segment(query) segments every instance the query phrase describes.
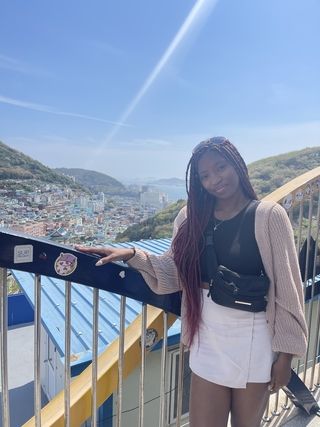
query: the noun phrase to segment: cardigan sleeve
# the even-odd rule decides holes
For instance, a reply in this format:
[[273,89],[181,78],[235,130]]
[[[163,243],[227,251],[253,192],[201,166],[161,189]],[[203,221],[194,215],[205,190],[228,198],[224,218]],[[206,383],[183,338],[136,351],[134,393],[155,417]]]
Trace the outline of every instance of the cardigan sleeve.
[[298,261],[294,241],[293,230],[286,212],[281,206],[277,204],[273,208],[269,220],[269,229],[273,263],[273,272],[275,283],[275,318],[273,344],[273,351],[278,352],[285,352],[296,356],[301,357],[305,354],[307,346],[307,327],[304,314],[304,298],[303,289]]
[[[127,262],[129,266],[139,271],[150,288],[153,291],[158,294],[168,294],[176,292],[182,289],[181,283],[176,266],[173,259],[172,246],[162,255],[155,255],[139,249],[136,249],[136,255]],[[186,207],[183,207],[179,212],[174,222],[172,240],[173,240],[180,226],[186,218]]]

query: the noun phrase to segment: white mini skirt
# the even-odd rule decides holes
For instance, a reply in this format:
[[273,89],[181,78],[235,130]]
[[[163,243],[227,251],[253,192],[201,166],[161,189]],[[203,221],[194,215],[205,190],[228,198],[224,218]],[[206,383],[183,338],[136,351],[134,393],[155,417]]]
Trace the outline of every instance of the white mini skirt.
[[190,357],[189,361],[191,370],[197,375],[211,382],[232,388],[246,388],[247,383],[266,383],[270,381],[272,364],[276,356],[271,347],[271,335],[267,325],[265,312],[253,313],[230,308],[219,305],[213,302],[211,297],[207,297],[208,290],[203,289],[202,321],[198,332],[195,336],[190,351]]

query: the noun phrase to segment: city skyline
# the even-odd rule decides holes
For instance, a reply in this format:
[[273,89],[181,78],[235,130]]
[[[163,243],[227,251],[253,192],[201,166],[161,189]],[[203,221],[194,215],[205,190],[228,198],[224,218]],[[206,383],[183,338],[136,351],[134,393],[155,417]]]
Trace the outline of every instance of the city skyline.
[[202,139],[214,135],[226,135],[236,145],[247,162],[311,146],[320,146],[320,105],[318,72],[320,61],[318,54],[320,4],[314,0],[287,0],[264,3],[248,0],[237,2],[231,0],[165,1],[152,4],[146,0],[133,3],[121,0],[115,3],[80,4],[74,1],[40,4],[32,0],[26,4],[14,1],[2,6],[3,23],[0,30],[0,140],[50,167],[77,167],[102,172],[121,180],[148,177],[162,178],[175,177],[182,178],[193,146]]

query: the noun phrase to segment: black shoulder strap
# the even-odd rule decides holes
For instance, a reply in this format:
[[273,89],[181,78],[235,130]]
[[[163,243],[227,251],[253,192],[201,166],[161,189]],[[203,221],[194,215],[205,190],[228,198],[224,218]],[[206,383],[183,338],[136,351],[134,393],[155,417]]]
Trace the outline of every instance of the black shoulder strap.
[[[214,229],[210,221],[205,234],[206,256],[206,264],[207,272],[211,280],[213,279],[217,271],[218,267],[218,262],[216,253],[214,245]],[[251,200],[248,204],[245,210],[240,226],[240,228],[245,217],[249,214],[255,214],[256,209],[260,201],[256,200]]]
[[213,225],[210,221],[206,231],[205,237],[206,253],[205,251],[206,257],[206,267],[209,278],[212,280],[216,272],[218,267],[218,263],[215,249],[214,244],[214,230]]

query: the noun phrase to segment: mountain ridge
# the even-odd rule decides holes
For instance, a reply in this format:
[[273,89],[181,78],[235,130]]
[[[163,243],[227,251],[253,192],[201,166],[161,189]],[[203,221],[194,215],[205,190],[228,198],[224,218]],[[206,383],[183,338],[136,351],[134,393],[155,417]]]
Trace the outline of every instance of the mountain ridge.
[[54,170],[61,174],[76,178],[75,181],[87,188],[91,191],[98,192],[103,192],[107,194],[123,194],[127,191],[125,186],[121,182],[110,176],[106,174],[99,172],[91,170],[80,168],[55,168]]
[[28,191],[32,191],[35,186],[40,182],[44,183],[65,185],[78,190],[85,190],[79,185],[74,183],[70,178],[64,177],[48,167],[19,151],[14,149],[0,141],[0,179],[4,188],[15,188],[18,182],[21,187]]
[[[307,147],[307,148],[270,157],[256,161],[248,165],[248,169],[251,182],[260,199],[261,198],[288,182],[292,179],[320,165],[320,147]],[[173,221],[178,212],[186,203],[186,201],[179,201],[137,225],[133,225],[117,236],[117,241],[121,242],[152,238],[153,239],[171,237],[173,225]]]

